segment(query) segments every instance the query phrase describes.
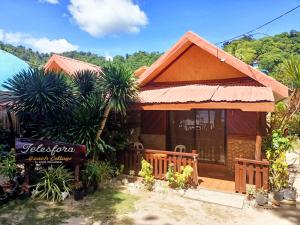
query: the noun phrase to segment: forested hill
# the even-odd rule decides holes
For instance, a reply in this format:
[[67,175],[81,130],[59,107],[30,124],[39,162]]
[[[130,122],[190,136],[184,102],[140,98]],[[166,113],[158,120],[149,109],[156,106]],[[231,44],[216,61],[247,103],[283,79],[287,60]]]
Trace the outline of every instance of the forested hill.
[[257,64],[260,69],[263,70],[271,75],[277,76],[280,71],[280,67],[285,59],[292,55],[300,55],[300,32],[293,30],[289,32],[285,32],[277,35],[263,37],[265,38],[256,39],[246,36],[240,39],[233,41],[229,43],[225,43],[223,47],[225,51],[226,51],[245,62],[249,64]]
[[[0,49],[8,52],[24,60],[29,63],[33,67],[41,67],[46,63],[50,56],[50,54],[46,54],[37,52],[29,48],[25,48],[24,46],[18,46],[16,47],[12,45],[0,42]],[[149,66],[162,54],[158,52],[153,52],[149,53],[142,51],[131,54],[126,54],[125,56],[117,55],[113,57],[113,62],[119,64],[123,64],[129,68],[133,71],[140,67],[145,65]],[[100,56],[90,52],[72,51],[70,52],[66,52],[61,55],[80,60],[88,62],[96,65],[103,66],[108,63],[104,56]]]
[[[228,43],[225,43],[223,47],[226,51],[249,64],[257,64],[260,69],[264,70],[277,78],[280,70],[281,63],[292,54],[300,54],[300,32],[292,30],[294,31],[286,32],[273,36],[268,36],[258,39],[254,39],[248,36]],[[133,54],[124,56],[118,55],[113,58],[113,62],[116,63],[124,64],[134,71],[136,69],[143,65],[150,65],[162,54],[157,52],[148,53],[146,52],[140,51]],[[0,41],[0,48],[17,56],[28,62],[31,65],[36,67],[41,66],[47,61],[50,56],[49,54],[42,54],[21,46],[16,47],[11,45],[2,43]],[[107,63],[104,56],[100,56],[96,54],[88,52],[81,52],[73,51],[64,53],[62,55],[102,66]]]

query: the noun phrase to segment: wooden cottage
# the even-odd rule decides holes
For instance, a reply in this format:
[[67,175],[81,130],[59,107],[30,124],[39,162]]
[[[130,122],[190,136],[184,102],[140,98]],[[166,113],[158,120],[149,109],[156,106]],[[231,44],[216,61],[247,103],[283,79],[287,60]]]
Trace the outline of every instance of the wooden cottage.
[[[211,183],[215,182],[214,189],[225,184],[216,182],[212,179],[235,181],[235,190],[239,192],[245,192],[246,182],[267,188],[267,176],[268,162],[262,159],[262,139],[266,131],[266,114],[273,111],[276,102],[288,97],[288,88],[274,79],[222,50],[191,32],[187,32],[176,44],[148,68],[144,66],[135,72],[139,82],[140,88],[139,99],[132,105],[130,115],[130,123],[134,131],[133,136],[133,141],[142,143],[144,147],[143,157],[153,164],[156,178],[163,178],[169,163],[173,162],[177,163],[177,168],[188,163],[189,158],[196,159],[194,167],[197,171],[196,182]],[[185,147],[184,153],[174,152],[177,145]],[[130,155],[126,155],[123,162],[130,167]]]

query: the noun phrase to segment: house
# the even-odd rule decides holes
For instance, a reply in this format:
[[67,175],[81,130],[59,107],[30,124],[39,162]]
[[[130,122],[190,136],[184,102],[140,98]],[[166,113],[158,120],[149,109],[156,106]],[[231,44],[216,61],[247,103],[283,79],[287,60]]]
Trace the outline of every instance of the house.
[[[175,146],[184,145],[187,153],[197,153],[197,171],[199,176],[235,180],[236,191],[240,191],[237,183],[243,181],[241,192],[245,192],[246,178],[251,182],[259,186],[267,187],[266,171],[268,163],[262,160],[262,139],[266,131],[266,113],[274,111],[275,103],[288,96],[288,88],[274,79],[222,50],[192,32],[187,32],[176,44],[148,68],[143,67],[136,71],[140,88],[139,99],[131,106],[130,121],[133,131],[133,141],[142,143],[144,147],[149,154],[148,157],[157,173],[161,173],[159,177],[167,170],[158,159],[149,155],[162,154],[171,154],[168,163],[176,156],[182,165],[182,156],[174,154]],[[246,168],[258,169],[256,172],[249,172]]]
[[46,70],[50,70],[56,72],[63,72],[70,75],[74,75],[76,72],[88,70],[93,72],[98,73],[102,72],[101,67],[89,63],[74,59],[55,54],[53,54],[44,66],[45,71]]

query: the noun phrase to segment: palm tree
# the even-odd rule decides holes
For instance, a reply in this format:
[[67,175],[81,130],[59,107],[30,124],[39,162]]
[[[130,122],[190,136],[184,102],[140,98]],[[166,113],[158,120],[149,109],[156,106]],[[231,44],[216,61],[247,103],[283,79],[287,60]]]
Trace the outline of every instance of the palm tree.
[[103,110],[103,116],[99,123],[97,134],[96,132],[95,142],[99,141],[107,120],[109,114],[111,110],[118,112],[122,114],[126,114],[128,104],[132,101],[137,97],[138,88],[135,76],[134,77],[133,73],[126,68],[122,66],[110,65],[103,68],[103,75],[100,76],[99,80],[99,84],[101,91],[102,89],[104,105]]
[[92,71],[87,70],[83,71],[80,71],[75,73],[74,78],[74,82],[80,93],[83,98],[85,98],[87,97],[95,91],[97,87],[97,83],[96,83],[98,75],[94,72]]
[[285,124],[285,122],[290,120],[296,113],[299,113],[300,107],[300,57],[295,55],[296,56],[292,56],[283,63],[283,74],[288,78],[290,86],[292,90],[292,93],[286,106],[287,110],[281,122],[280,123],[280,127]]

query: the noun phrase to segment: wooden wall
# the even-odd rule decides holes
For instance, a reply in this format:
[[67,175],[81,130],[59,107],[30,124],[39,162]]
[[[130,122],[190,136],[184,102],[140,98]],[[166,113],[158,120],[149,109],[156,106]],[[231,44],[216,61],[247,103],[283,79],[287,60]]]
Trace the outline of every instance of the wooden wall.
[[183,81],[194,81],[194,82],[206,80],[225,79],[244,77],[247,76],[234,68],[223,62],[219,59],[203,50],[197,46],[193,45],[185,52],[175,61],[168,67],[158,75],[156,79],[154,79],[154,83],[174,82]]

